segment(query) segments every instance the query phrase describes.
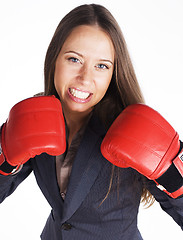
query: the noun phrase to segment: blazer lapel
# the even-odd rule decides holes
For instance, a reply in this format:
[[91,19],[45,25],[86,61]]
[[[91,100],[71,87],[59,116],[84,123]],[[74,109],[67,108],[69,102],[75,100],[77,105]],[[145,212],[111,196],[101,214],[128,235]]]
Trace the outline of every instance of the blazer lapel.
[[89,192],[98,175],[104,161],[100,151],[100,145],[102,141],[102,137],[105,133],[104,129],[101,129],[101,124],[99,125],[98,121],[96,121],[93,116],[90,121],[89,125],[86,129],[84,136],[77,153],[74,161],[70,178],[66,196],[64,203],[63,216],[63,221],[68,220],[74,213],[80,205],[86,196]]

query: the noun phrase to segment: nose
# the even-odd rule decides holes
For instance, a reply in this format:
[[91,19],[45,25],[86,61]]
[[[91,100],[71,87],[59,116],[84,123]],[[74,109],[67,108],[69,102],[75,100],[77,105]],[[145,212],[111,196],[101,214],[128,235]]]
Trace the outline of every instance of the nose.
[[92,68],[88,63],[87,65],[86,63],[82,65],[79,73],[79,80],[83,82],[83,84],[91,84],[91,83],[93,80],[93,72]]

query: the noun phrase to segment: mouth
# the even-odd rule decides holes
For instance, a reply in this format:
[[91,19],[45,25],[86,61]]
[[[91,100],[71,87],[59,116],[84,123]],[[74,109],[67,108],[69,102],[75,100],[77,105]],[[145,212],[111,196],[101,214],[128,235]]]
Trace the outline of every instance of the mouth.
[[69,88],[69,90],[72,96],[77,97],[75,98],[86,99],[90,96],[91,93],[82,91],[74,88]]
[[89,101],[91,99],[92,95],[92,93],[86,91],[82,91],[78,89],[74,88],[69,88],[68,93],[72,100],[74,100],[76,102],[80,102],[84,103]]

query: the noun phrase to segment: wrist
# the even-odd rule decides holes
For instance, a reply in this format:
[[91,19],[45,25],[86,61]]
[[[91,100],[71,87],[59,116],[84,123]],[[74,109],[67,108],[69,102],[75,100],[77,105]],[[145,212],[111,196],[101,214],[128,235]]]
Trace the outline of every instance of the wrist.
[[3,124],[0,129],[0,174],[4,175],[8,175],[13,174],[19,169],[19,166],[13,166],[9,164],[6,160],[6,158],[2,148],[2,141],[4,134],[4,132],[5,124]]
[[7,162],[2,150],[1,143],[0,145],[0,174],[5,175],[9,175],[14,173],[18,170],[19,166],[13,166],[11,165]]

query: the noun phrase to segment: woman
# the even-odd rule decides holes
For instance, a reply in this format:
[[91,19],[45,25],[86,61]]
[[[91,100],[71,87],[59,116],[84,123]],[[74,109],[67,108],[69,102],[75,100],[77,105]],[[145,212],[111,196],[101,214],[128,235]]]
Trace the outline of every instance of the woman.
[[[165,211],[169,213],[183,229],[183,198],[173,199],[157,188],[154,182],[148,180],[132,168],[120,168],[116,167],[104,158],[101,153],[100,147],[104,137],[109,128],[118,115],[131,104],[143,103],[143,99],[120,28],[110,13],[102,6],[92,4],[78,7],[65,16],[59,24],[48,48],[45,61],[45,96],[55,95],[61,102],[62,110],[59,107],[57,102],[50,97],[41,97],[30,99],[15,106],[2,130],[2,142],[7,142],[2,147],[1,159],[2,159],[0,182],[0,198],[2,202],[33,170],[39,186],[52,208],[51,212],[41,236],[42,240],[73,239],[126,239],[142,239],[137,227],[137,215],[141,198],[146,202],[153,201],[150,191],[160,203]],[[11,135],[11,146],[9,151],[13,151],[12,146],[16,146],[25,133],[25,129],[20,128],[21,114],[31,108],[29,130],[33,128],[36,122],[35,139],[30,141],[28,150],[24,153],[26,149],[22,147],[26,140],[21,145],[21,156],[15,147],[14,156],[10,157],[7,146],[8,130],[10,129],[11,119],[18,120],[13,129],[16,134],[16,141],[12,144],[13,140]],[[48,139],[42,122],[46,122],[45,127],[49,126],[51,134],[56,130],[62,143],[52,136]],[[57,125],[62,125],[62,129],[55,129],[47,123],[52,116]],[[64,120],[61,115],[55,115],[58,109],[60,113],[63,109]],[[52,110],[52,115],[48,114],[48,105]],[[65,125],[66,127],[66,150],[65,145]],[[37,130],[43,134],[38,137]],[[26,132],[28,138],[30,138],[30,132]],[[41,105],[43,110],[37,110]],[[46,112],[43,117],[42,111]],[[31,116],[35,116],[36,121]],[[41,143],[46,141],[45,145]],[[49,146],[53,145],[53,149]]]

